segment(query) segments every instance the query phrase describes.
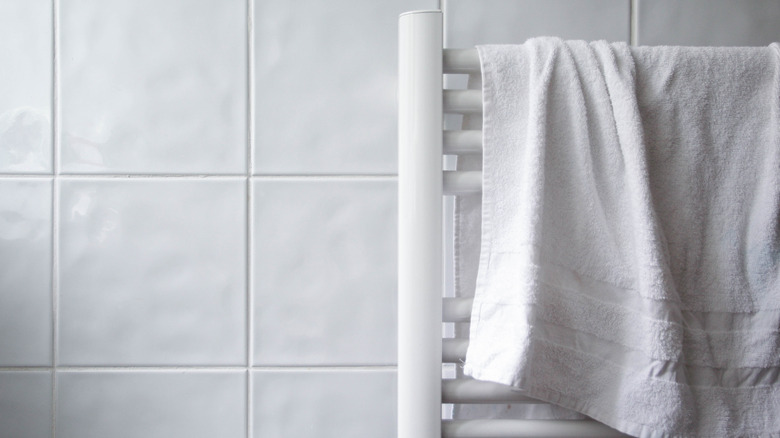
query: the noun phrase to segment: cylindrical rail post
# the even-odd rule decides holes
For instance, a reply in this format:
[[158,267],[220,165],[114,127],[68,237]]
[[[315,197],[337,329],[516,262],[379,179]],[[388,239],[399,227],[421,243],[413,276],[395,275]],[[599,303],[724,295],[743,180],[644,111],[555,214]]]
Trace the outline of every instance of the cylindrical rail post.
[[416,11],[400,15],[399,23],[399,157],[398,292],[398,438],[439,438],[441,434],[441,353],[442,297],[442,101],[442,11]]

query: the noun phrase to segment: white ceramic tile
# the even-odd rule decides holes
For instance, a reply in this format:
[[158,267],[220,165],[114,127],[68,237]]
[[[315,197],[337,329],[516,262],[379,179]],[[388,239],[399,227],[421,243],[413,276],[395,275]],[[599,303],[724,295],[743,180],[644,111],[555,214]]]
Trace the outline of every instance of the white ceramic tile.
[[52,184],[50,179],[0,179],[0,366],[51,365],[51,337],[52,333],[51,318],[51,274]]
[[57,438],[103,438],[107,437],[142,438],[246,438],[246,374],[242,372],[149,372],[62,372],[58,374],[56,433]]
[[253,373],[253,438],[344,438],[349,437],[396,438],[396,374],[391,371],[346,371],[285,371],[273,372],[259,371]]
[[247,46],[246,0],[68,0],[61,2],[61,53],[62,171],[67,172],[200,173],[243,173],[246,168]]
[[60,224],[60,334],[59,359],[61,364],[82,365],[120,365],[245,364],[245,323],[246,231],[245,183],[242,179],[178,180],[153,179],[78,179],[61,181]]
[[256,132],[255,173],[286,174],[393,173],[396,168],[396,122],[397,20],[400,13],[410,10],[436,8],[436,0],[365,1],[361,0],[266,0],[255,2],[255,122]]
[[762,46],[780,40],[780,0],[639,0],[638,43],[644,45],[736,46]]
[[0,69],[2,76],[0,83],[0,172],[21,173],[50,173],[52,168],[51,116],[52,86],[52,0],[5,0],[0,2]]
[[559,0],[443,0],[445,19],[445,43],[448,47],[459,48],[471,47],[477,44],[499,44],[522,43],[528,38],[542,36],[555,36],[567,39],[622,41],[629,41],[630,18],[630,0],[593,0],[583,1]]
[[0,376],[0,438],[51,438],[52,394],[52,380],[51,373],[47,371],[1,371]]
[[254,363],[263,365],[390,364],[396,361],[396,189],[394,181],[338,180],[304,180],[297,181],[256,181],[254,186],[253,283],[254,305]]

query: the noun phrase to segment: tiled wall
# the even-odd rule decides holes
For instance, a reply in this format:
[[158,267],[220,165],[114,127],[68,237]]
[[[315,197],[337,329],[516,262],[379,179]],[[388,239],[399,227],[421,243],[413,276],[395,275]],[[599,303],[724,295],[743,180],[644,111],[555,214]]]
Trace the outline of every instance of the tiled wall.
[[780,0],[442,0],[222,0],[0,0],[0,438],[73,437],[255,437],[395,437],[395,184],[396,15],[406,10],[444,8],[448,45],[462,47],[488,42],[518,42],[535,35],[631,41],[638,44],[761,45],[780,38]]

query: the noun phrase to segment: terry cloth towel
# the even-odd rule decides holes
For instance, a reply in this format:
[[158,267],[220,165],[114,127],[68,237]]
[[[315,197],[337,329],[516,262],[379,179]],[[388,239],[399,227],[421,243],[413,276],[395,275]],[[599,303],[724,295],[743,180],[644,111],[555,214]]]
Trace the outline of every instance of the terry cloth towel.
[[581,412],[625,433],[642,437],[780,436],[780,58],[780,45],[758,48],[631,47],[627,45],[539,38],[517,46],[479,46],[483,84],[483,172],[481,242],[469,347],[463,372],[476,378],[517,386],[533,397]]
[[[478,266],[481,219],[481,194],[477,192],[462,195],[455,198],[455,226],[461,239],[454,245],[456,265],[454,269],[456,273],[454,287],[456,296],[473,298],[475,281]],[[460,420],[483,419],[514,419],[559,420],[584,419],[583,415],[555,405],[536,403],[502,404],[453,404],[452,418]],[[482,168],[481,155],[466,154],[457,158],[457,170],[478,171]],[[464,116],[459,128],[467,130],[480,130],[482,126],[482,114],[471,114]],[[469,323],[454,324],[454,333],[456,338],[469,338]],[[468,77],[467,88],[473,90],[482,90],[481,74],[473,74]],[[456,378],[464,377],[462,367],[455,367]],[[458,125],[457,120],[452,120],[453,125]]]

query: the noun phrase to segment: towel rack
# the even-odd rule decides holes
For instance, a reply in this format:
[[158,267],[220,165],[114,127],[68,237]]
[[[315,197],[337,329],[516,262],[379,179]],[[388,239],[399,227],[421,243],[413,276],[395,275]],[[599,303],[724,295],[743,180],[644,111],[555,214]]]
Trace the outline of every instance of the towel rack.
[[399,144],[398,313],[398,438],[475,437],[607,437],[624,435],[594,420],[442,420],[441,403],[541,403],[508,386],[467,379],[442,379],[442,363],[460,363],[468,345],[468,339],[442,339],[442,322],[469,322],[471,298],[443,298],[443,235],[442,196],[478,192],[481,187],[481,171],[442,171],[442,155],[481,154],[481,130],[443,131],[443,113],[478,114],[482,111],[481,92],[472,90],[443,90],[444,73],[469,74],[481,71],[476,49],[443,49],[441,10],[407,12],[399,17]]

